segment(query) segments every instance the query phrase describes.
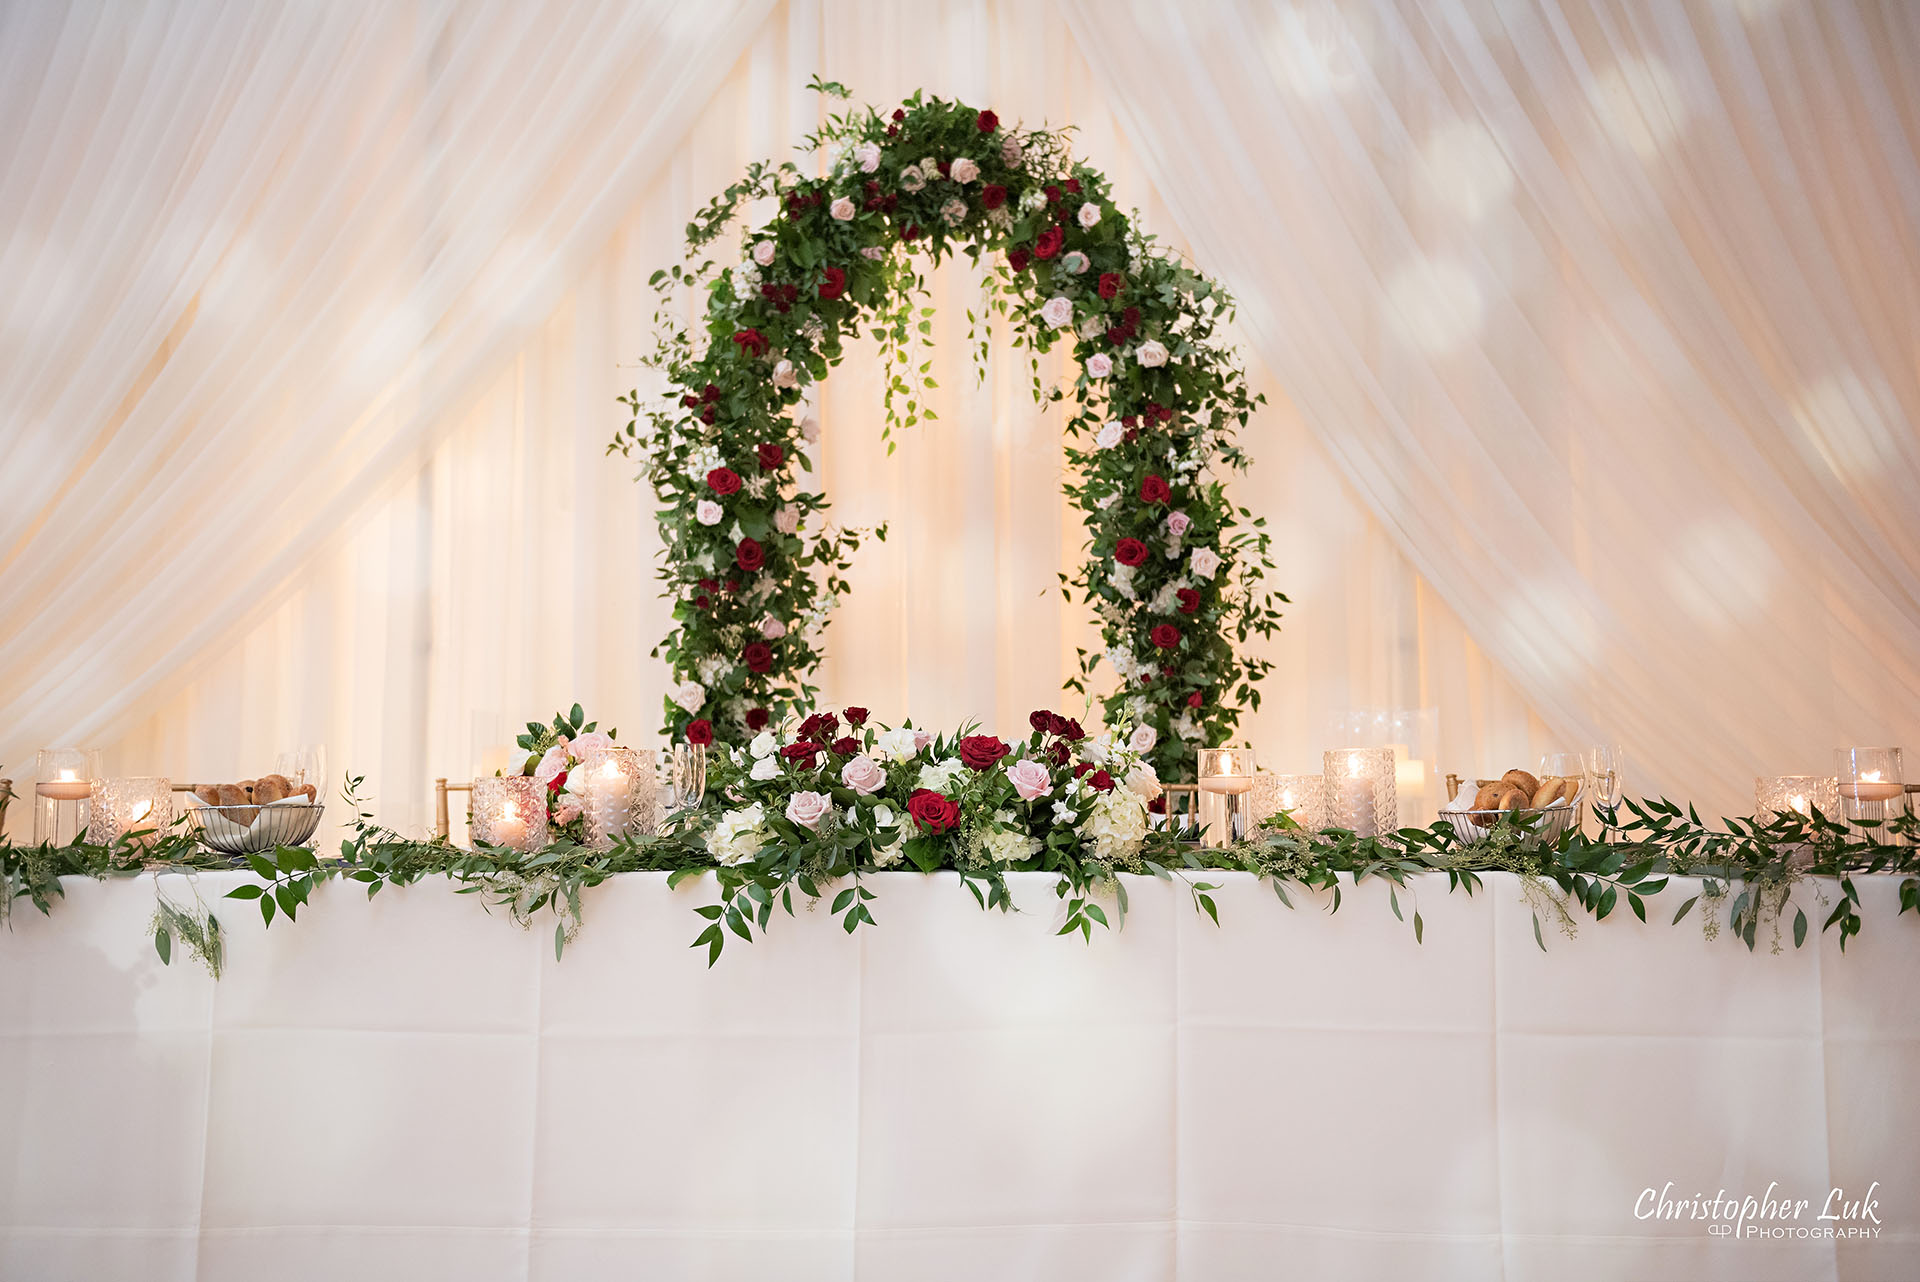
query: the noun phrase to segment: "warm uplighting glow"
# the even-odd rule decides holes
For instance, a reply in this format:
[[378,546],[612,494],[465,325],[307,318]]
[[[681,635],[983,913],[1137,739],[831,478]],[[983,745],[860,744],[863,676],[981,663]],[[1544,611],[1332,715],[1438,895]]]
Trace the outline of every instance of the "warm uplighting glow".
[[1677,136],[1687,120],[1688,110],[1678,82],[1660,58],[1626,57],[1597,76],[1589,93],[1590,105],[1611,138],[1643,160],[1654,160]]
[[1484,292],[1472,271],[1454,259],[1421,256],[1399,267],[1387,281],[1388,320],[1407,343],[1431,355],[1445,355],[1473,339],[1482,329],[1485,309]]

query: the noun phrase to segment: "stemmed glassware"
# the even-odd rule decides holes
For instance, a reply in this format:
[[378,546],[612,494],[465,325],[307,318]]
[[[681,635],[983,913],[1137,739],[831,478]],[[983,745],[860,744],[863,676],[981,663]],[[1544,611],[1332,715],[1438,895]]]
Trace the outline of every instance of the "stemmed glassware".
[[1602,837],[1610,841],[1617,826],[1617,809],[1623,796],[1625,753],[1618,744],[1595,745],[1586,753],[1586,784],[1596,816],[1602,824]]
[[703,798],[706,784],[706,746],[680,743],[661,750],[658,759],[659,793],[663,818],[676,812],[697,807]]

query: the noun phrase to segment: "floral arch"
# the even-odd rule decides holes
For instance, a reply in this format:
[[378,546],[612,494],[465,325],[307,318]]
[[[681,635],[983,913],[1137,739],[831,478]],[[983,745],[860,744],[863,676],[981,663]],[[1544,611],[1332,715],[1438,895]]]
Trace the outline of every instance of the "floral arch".
[[[1235,648],[1277,630],[1283,596],[1268,589],[1269,536],[1227,497],[1219,474],[1248,466],[1233,437],[1256,405],[1235,354],[1217,335],[1233,304],[1217,285],[1165,250],[1113,205],[1106,178],[1070,154],[1068,132],[1009,128],[993,112],[916,94],[895,110],[835,114],[805,148],[826,155],[825,176],[807,177],[795,164],[756,164],[688,224],[689,263],[658,272],[660,344],[643,362],[665,373],[670,395],[622,398],[632,415],[609,449],[640,456],[659,501],[666,588],[676,625],[659,647],[677,681],[665,704],[667,733],[696,742],[738,741],[812,704],[824,630],[861,535],[825,524],[826,496],[798,488],[819,425],[799,411],[805,387],[825,377],[864,322],[886,353],[888,432],[928,418],[915,345],[930,327],[913,251],[989,258],[988,308],[1033,355],[1036,398],[1073,401],[1065,454],[1078,474],[1064,489],[1086,514],[1088,562],[1061,582],[1100,614],[1104,652],[1085,654],[1069,688],[1082,691],[1103,657],[1121,681],[1102,701],[1107,723],[1154,727],[1150,759],[1165,780],[1191,777],[1193,748],[1227,741],[1271,665]],[[737,266],[705,256],[746,199],[777,198],[779,215],[748,236]],[[1037,353],[1069,341],[1080,366],[1071,388],[1041,386]],[[678,291],[705,290],[705,324],[693,332],[675,316]],[[844,87],[814,82],[817,89],[844,99]]]

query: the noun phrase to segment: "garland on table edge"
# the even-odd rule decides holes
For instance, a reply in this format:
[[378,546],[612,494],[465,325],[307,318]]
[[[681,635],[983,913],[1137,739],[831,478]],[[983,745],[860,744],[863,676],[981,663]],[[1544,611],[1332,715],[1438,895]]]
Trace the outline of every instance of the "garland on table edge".
[[[1485,872],[1515,873],[1532,912],[1535,940],[1545,950],[1542,922],[1572,938],[1581,913],[1604,920],[1623,900],[1640,920],[1673,876],[1699,877],[1703,886],[1670,916],[1675,925],[1697,907],[1708,938],[1727,929],[1752,951],[1765,929],[1777,953],[1794,884],[1813,878],[1843,950],[1862,925],[1856,874],[1901,875],[1899,913],[1920,912],[1920,821],[1909,815],[1860,832],[1819,815],[1727,820],[1717,829],[1670,801],[1625,802],[1625,814],[1602,812],[1600,839],[1572,829],[1551,841],[1509,819],[1482,842],[1463,844],[1447,821],[1367,839],[1342,830],[1306,831],[1282,816],[1227,849],[1196,848],[1151,825],[1147,806],[1158,787],[1151,765],[1123,739],[1087,736],[1076,723],[1052,713],[1034,713],[1031,737],[1014,745],[987,735],[879,728],[848,708],[844,730],[833,713],[816,713],[783,740],[768,733],[743,750],[719,749],[710,764],[710,803],[674,816],[666,831],[593,850],[563,835],[537,854],[409,839],[376,824],[351,777],[342,794],[356,817],[337,861],[289,846],[244,861],[256,878],[229,891],[227,899],[256,902],[265,922],[296,919],[316,885],[339,878],[366,884],[367,893],[443,875],[527,927],[544,912],[554,916],[556,957],[581,924],[583,892],[619,872],[666,871],[670,886],[711,873],[721,900],[695,909],[706,922],[693,943],[716,962],[730,934],[749,942],[802,900],[826,898],[848,932],[876,923],[872,872],[889,868],[955,872],[984,909],[1012,910],[1007,871],[1055,873],[1067,935],[1123,925],[1128,900],[1120,871],[1183,882],[1197,909],[1219,922],[1211,871],[1245,871],[1266,882],[1288,908],[1302,890],[1337,912],[1345,887],[1377,877],[1389,882],[1389,908],[1423,941],[1424,917],[1399,899],[1413,874],[1446,872],[1449,891],[1475,892]],[[0,845],[0,918],[22,897],[49,914],[63,876],[113,877],[235,868],[232,858],[203,851],[181,822],[139,844]],[[168,963],[176,941],[220,974],[224,934],[206,904],[180,905],[162,891],[154,922],[156,951]],[[1804,945],[1811,921],[1797,904],[1789,926],[1795,948]]]
[[[1064,486],[1087,520],[1091,560],[1061,583],[1100,613],[1104,651],[1086,654],[1068,688],[1082,691],[1103,657],[1122,683],[1103,700],[1107,724],[1152,725],[1151,760],[1170,781],[1191,774],[1194,747],[1227,742],[1271,664],[1237,654],[1236,643],[1273,635],[1286,597],[1264,587],[1273,566],[1263,520],[1232,504],[1214,470],[1243,470],[1249,462],[1233,440],[1257,404],[1234,353],[1217,334],[1233,303],[1217,285],[1164,250],[1113,204],[1107,178],[1071,156],[1068,132],[1004,127],[994,113],[916,93],[885,117],[871,108],[834,116],[806,145],[827,155],[826,177],[807,177],[795,164],[756,164],[688,224],[689,260],[707,251],[746,200],[776,199],[782,214],[747,236],[736,267],[711,259],[658,272],[660,345],[642,363],[663,373],[672,393],[645,403],[636,391],[621,399],[632,415],[608,449],[641,456],[656,496],[674,628],[660,646],[677,680],[665,703],[666,733],[696,743],[741,742],[814,702],[823,633],[862,534],[825,523],[826,497],[801,486],[819,423],[800,408],[806,387],[824,378],[866,322],[887,358],[886,433],[935,416],[923,401],[930,364],[916,353],[933,315],[911,250],[989,260],[980,326],[1001,318],[1031,355],[1036,400],[1065,400],[1064,389],[1042,387],[1037,356],[1065,340],[1079,360],[1065,456],[1078,475]],[[704,290],[706,314],[696,337],[680,319],[675,293]],[[974,332],[969,343],[983,374],[987,339]],[[813,88],[844,99],[845,87],[814,81]]]

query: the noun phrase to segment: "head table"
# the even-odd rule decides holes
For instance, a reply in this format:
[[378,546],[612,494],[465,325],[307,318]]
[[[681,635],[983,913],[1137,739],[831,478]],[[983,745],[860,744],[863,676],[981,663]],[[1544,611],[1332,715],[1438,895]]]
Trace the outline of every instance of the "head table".
[[[525,932],[438,883],[381,892],[329,883],[296,923],[264,928],[252,904],[217,902],[239,875],[199,876],[229,935],[220,981],[181,957],[164,968],[151,947],[154,880],[69,881],[51,919],[18,904],[0,953],[0,1277],[26,1279],[885,1279],[1319,1279],[1908,1278],[1920,1276],[1920,928],[1899,917],[1892,880],[1860,885],[1876,921],[1842,956],[1831,936],[1777,953],[1623,913],[1537,947],[1519,884],[1500,873],[1472,898],[1416,881],[1425,943],[1390,912],[1379,882],[1349,889],[1336,915],[1296,897],[1291,911],[1245,874],[1213,874],[1222,926],[1195,912],[1183,887],[1133,878],[1124,930],[1063,940],[1050,878],[1014,875],[1021,914],[984,913],[950,875],[871,875],[877,925],[848,936],[821,906],[706,968],[691,907],[715,896],[709,877],[669,890],[662,874],[626,874],[588,893],[582,932],[556,962],[551,927]],[[1792,1220],[1748,1214],[1665,1220],[1656,1206],[1721,1194],[1766,1206],[1769,1193],[1811,1204]],[[1862,1218],[1821,1221],[1851,1202]]]

